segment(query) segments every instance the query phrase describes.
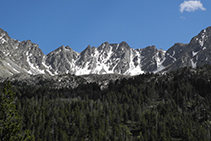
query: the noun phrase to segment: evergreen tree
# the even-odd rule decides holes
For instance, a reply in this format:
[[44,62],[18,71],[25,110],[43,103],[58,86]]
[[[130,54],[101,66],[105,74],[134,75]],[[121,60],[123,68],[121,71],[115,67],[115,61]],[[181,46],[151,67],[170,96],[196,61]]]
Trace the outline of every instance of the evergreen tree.
[[10,82],[6,83],[8,84],[5,84],[4,90],[2,94],[0,96],[0,139],[2,140],[9,141],[13,141],[18,140],[16,141],[25,140],[23,141],[30,140],[34,140],[34,136],[30,136],[30,131],[28,130],[24,131],[26,132],[21,134],[19,132],[20,129],[21,119],[16,109],[15,100],[15,95],[12,90]]

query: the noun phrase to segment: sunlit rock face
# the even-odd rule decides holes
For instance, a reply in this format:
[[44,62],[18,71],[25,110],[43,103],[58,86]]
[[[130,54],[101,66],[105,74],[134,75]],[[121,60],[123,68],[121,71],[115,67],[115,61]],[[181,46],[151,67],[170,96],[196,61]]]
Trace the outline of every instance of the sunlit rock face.
[[166,72],[187,66],[190,66],[194,68],[206,64],[211,64],[211,27],[203,30],[196,36],[192,38],[189,44],[176,43],[166,51],[158,49],[154,46],[149,46],[145,48],[136,49],[132,48],[124,41],[118,44],[111,44],[107,42],[103,43],[98,47],[87,46],[85,50],[80,53],[74,51],[68,46],[62,46],[48,54],[44,55],[42,51],[37,44],[33,43],[29,40],[25,41],[20,41],[10,38],[7,32],[1,29],[0,30],[0,77],[8,77],[15,74],[24,73],[31,75],[44,74],[51,76],[65,74],[81,75],[96,74],[112,74],[131,75],[129,76],[137,75],[148,72],[156,73],[161,72]]

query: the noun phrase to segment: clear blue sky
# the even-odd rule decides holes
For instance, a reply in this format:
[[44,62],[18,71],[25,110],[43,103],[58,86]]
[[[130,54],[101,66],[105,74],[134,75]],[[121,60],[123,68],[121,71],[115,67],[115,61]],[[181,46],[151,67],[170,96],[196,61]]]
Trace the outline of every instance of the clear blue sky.
[[150,45],[154,45],[159,49],[161,48],[166,50],[172,46],[176,42],[188,43],[192,37],[198,34],[203,29],[211,25],[211,0],[192,1],[186,0],[186,2],[183,0],[59,0],[9,0],[0,0],[0,28],[8,32],[11,38],[17,39],[21,41],[30,39],[34,43],[39,44],[39,46],[46,55],[62,45],[69,45],[74,51],[81,52],[89,45],[97,47],[107,40],[110,43],[119,43],[125,40],[132,48],[143,48]]

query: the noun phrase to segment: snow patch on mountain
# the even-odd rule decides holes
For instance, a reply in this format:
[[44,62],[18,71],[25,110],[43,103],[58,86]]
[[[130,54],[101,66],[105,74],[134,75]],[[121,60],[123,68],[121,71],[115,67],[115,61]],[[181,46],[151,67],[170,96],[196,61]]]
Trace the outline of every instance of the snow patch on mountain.
[[197,52],[192,51],[192,55],[193,57],[197,55],[199,53]]
[[7,42],[4,38],[5,35],[7,35],[3,33],[2,35],[1,33],[0,40],[3,45],[6,41]]
[[[62,46],[48,54],[49,55],[44,55],[37,45],[31,42],[30,40],[21,42],[10,38],[7,33],[0,29],[0,48],[1,46],[0,55],[0,63],[4,69],[4,72],[8,71],[7,74],[11,75],[19,73],[26,73],[34,75],[39,74],[44,74],[55,75],[64,74],[68,73],[76,75],[101,74],[111,74],[134,75],[138,75],[146,72],[150,72],[157,73],[165,70],[165,72],[189,65],[190,66],[195,67],[198,65],[202,65],[205,63],[210,62],[209,56],[210,56],[209,51],[211,47],[210,39],[211,37],[211,26],[205,30],[201,31],[198,35],[193,38],[189,44],[177,43],[168,50],[164,51],[153,46],[149,46],[145,48],[139,49],[133,49],[124,41],[118,44],[110,44],[106,42],[102,44],[97,48],[88,46],[83,52],[79,53],[75,52],[68,46]],[[0,73],[0,77],[4,76],[5,73]]]
[[191,60],[191,64],[192,68],[196,68],[197,64],[197,62],[194,62],[192,58]]
[[[45,71],[44,70],[40,70],[38,66],[35,65],[30,62],[30,55],[32,55],[31,53],[28,57],[27,55],[27,61],[30,67],[30,69],[28,71],[29,74],[45,74]],[[28,55],[28,52],[27,53]]]
[[200,38],[199,42],[200,45],[202,48],[207,38],[206,34],[206,30],[203,30],[203,32],[201,36],[201,40]]

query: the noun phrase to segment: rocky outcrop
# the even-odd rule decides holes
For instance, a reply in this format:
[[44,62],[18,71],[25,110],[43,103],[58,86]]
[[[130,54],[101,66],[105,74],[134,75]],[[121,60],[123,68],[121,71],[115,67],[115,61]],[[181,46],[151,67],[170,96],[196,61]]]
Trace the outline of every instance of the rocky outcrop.
[[75,52],[68,46],[62,46],[48,54],[44,55],[42,51],[37,44],[33,43],[29,40],[21,42],[10,38],[7,32],[1,29],[0,30],[0,69],[1,67],[0,77],[5,78],[17,74],[30,74],[28,75],[46,74],[52,76],[64,74],[80,75],[97,74],[110,74],[133,75],[138,75],[147,72],[151,72],[155,73],[160,72],[165,72],[188,66],[194,67],[206,64],[211,64],[211,26],[206,29],[201,31],[197,36],[193,37],[189,44],[176,43],[166,51],[158,49],[154,46],[150,46],[140,49],[133,49],[124,41],[118,44],[110,44],[106,42],[97,47],[88,46],[85,50],[80,53]]

